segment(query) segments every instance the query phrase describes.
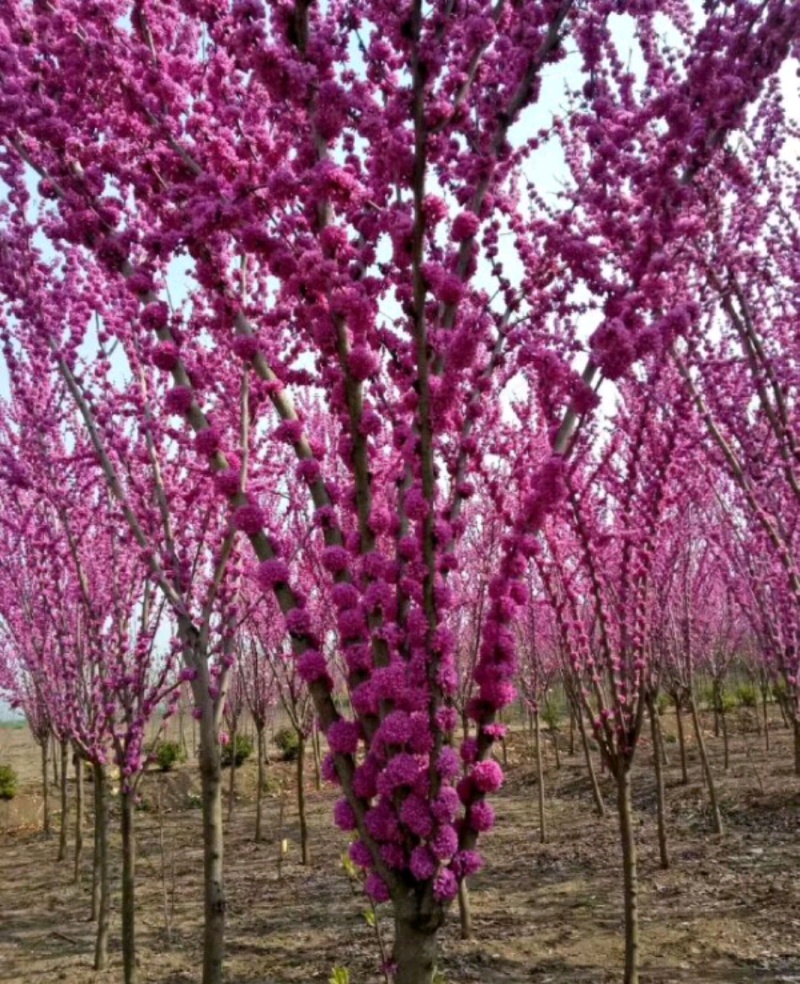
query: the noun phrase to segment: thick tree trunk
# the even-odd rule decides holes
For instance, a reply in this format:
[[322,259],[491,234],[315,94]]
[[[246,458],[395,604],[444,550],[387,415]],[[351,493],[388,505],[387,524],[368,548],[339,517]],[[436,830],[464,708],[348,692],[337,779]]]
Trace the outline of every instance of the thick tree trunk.
[[678,695],[673,698],[675,704],[676,724],[678,733],[682,778],[682,784],[687,786],[689,781],[687,763],[687,757],[683,719],[682,713],[681,700]]
[[296,776],[297,786],[297,800],[299,819],[301,847],[301,861],[304,866],[310,864],[310,857],[308,839],[308,831],[305,795],[305,747],[306,743],[305,736],[298,731],[298,752]]
[[397,968],[393,984],[432,984],[436,970],[437,952],[437,931],[426,925],[420,925],[420,920],[405,916],[396,906],[395,917],[394,961]]
[[624,984],[639,984],[639,948],[637,860],[633,824],[630,768],[620,761],[617,771],[617,798],[623,861],[624,904],[625,918],[625,959]]
[[63,740],[60,744],[60,755],[61,759],[60,772],[60,791],[61,809],[58,856],[56,861],[61,862],[65,860],[67,851],[68,800],[67,774],[68,770],[68,743]]
[[51,825],[50,818],[49,795],[48,759],[49,739],[49,735],[45,740],[40,743],[41,755],[41,759],[43,810],[43,835],[48,838],[51,836]]
[[220,748],[210,709],[206,709],[200,724],[200,761],[204,862],[204,913],[203,984],[222,984],[226,906],[223,873],[223,845],[222,794]]
[[[74,874],[74,880],[77,885],[80,881],[80,875],[83,846],[84,793],[83,768],[83,760],[76,752],[74,760],[74,765],[76,785],[75,814]],[[96,918],[96,913],[92,913],[92,919]]]
[[534,717],[535,739],[535,751],[537,770],[537,789],[540,833],[540,843],[546,843],[546,825],[545,810],[544,777],[540,720],[540,716],[538,708],[533,712]]
[[106,795],[105,770],[101,764],[93,763],[95,822],[95,834],[98,852],[98,873],[99,901],[97,915],[97,930],[95,946],[94,970],[104,970],[108,964],[109,908],[108,832],[107,799]]
[[582,710],[579,707],[577,711],[578,719],[578,726],[585,757],[588,772],[590,780],[595,807],[599,817],[603,818],[607,815],[602,794],[597,777],[591,752],[591,748],[585,726]]
[[651,726],[651,734],[653,749],[653,757],[656,785],[659,851],[661,868],[666,869],[670,867],[667,841],[664,779],[662,766],[661,743],[661,737],[656,706],[653,698],[648,698],[647,703]]
[[466,878],[459,883],[458,898],[460,928],[460,939],[469,941],[472,937],[472,924],[471,903]]
[[257,843],[262,839],[262,812],[263,796],[265,776],[265,750],[264,725],[257,725],[257,783],[255,839]]
[[690,697],[690,709],[701,762],[709,795],[715,834],[723,835],[723,826],[717,798],[716,789],[704,739],[695,700],[693,694]]
[[120,797],[122,853],[122,947],[124,978],[125,984],[137,984],[135,928],[135,845],[134,822],[134,793],[123,789]]

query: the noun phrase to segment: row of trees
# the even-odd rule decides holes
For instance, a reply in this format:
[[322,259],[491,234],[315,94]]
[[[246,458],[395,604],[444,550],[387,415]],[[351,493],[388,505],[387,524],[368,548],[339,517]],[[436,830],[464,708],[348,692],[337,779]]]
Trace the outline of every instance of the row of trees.
[[[144,764],[149,723],[187,681],[199,727],[205,878],[204,984],[221,981],[225,917],[219,733],[238,653],[277,654],[297,701],[310,700],[330,751],[323,771],[342,788],[336,822],[358,835],[351,850],[374,900],[393,902],[397,984],[431,984],[438,931],[460,884],[482,864],[476,842],[493,824],[488,798],[503,782],[493,751],[519,675],[519,639],[529,638],[522,680],[536,694],[556,658],[616,780],[627,895],[625,984],[638,981],[630,774],[645,711],[660,686],[689,688],[697,660],[750,650],[766,676],[783,678],[789,711],[798,721],[797,449],[793,428],[796,375],[796,186],[780,77],[796,52],[800,5],[783,0],[705,5],[530,0],[519,4],[261,3],[257,0],[30,4],[21,0],[0,10],[2,60],[0,330],[11,395],[3,413],[3,619],[6,672],[16,693],[37,687],[56,733],[92,764],[102,822],[102,766],[114,755],[130,798]],[[126,848],[126,982],[133,982],[133,848]],[[565,183],[553,201],[538,179],[558,156]],[[567,61],[566,94],[546,94]]]

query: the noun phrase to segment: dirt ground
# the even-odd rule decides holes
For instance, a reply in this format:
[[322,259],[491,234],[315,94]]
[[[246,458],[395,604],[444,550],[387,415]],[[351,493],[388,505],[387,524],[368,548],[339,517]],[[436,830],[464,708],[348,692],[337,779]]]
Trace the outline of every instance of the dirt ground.
[[[756,984],[800,984],[800,781],[793,775],[790,736],[775,714],[769,757],[758,734],[739,727],[732,743],[731,769],[722,771],[722,741],[707,732],[727,829],[724,838],[713,837],[695,749],[690,747],[691,784],[681,786],[677,744],[668,740],[667,792],[673,865],[669,872],[658,868],[654,788],[649,746],[643,739],[635,781],[641,890],[643,981],[647,984]],[[621,877],[617,829],[612,810],[604,821],[594,815],[582,757],[569,755],[567,735],[561,735],[562,767],[556,771],[552,747],[548,750],[546,779],[549,843],[539,845],[532,759],[527,736],[515,731],[509,741],[507,783],[495,800],[498,827],[483,843],[487,866],[471,885],[475,939],[461,942],[456,911],[441,934],[441,980],[447,984],[605,984],[621,980],[622,944]],[[364,919],[365,901],[352,887],[340,861],[347,843],[329,819],[334,791],[309,788],[312,864],[299,864],[298,829],[291,791],[285,798],[283,831],[279,830],[280,784],[292,785],[292,766],[270,764],[264,842],[253,841],[255,764],[249,761],[238,774],[240,792],[226,841],[229,912],[227,979],[231,984],[281,984],[328,980],[335,965],[349,968],[351,984],[378,984],[382,980],[376,935]],[[36,831],[41,805],[36,785],[39,758],[26,731],[0,728],[0,761],[12,763],[23,772],[24,788],[13,804],[0,804],[0,981],[4,984],[110,984],[121,980],[118,908],[118,845],[114,845],[111,969],[99,975],[91,972],[93,925],[87,921],[90,873],[87,849],[82,885],[71,884],[69,864],[55,864],[55,844]],[[145,807],[137,813],[139,840],[138,934],[141,984],[188,984],[199,981],[202,917],[200,822],[195,772],[189,763],[168,776],[147,775],[143,788]],[[391,944],[391,926],[382,906],[379,923],[387,946]],[[281,839],[289,841],[279,880],[278,859]],[[604,778],[606,801],[613,804],[611,783]],[[668,739],[674,722],[665,716]]]

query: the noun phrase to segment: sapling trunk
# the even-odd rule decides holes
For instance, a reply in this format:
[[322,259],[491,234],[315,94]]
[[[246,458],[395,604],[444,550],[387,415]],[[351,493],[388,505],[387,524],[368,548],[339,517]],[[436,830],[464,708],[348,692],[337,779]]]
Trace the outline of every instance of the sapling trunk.
[[472,937],[472,923],[471,904],[469,892],[466,879],[462,879],[459,884],[458,895],[458,899],[460,930],[460,939],[469,941]]
[[765,749],[768,754],[770,750],[770,739],[768,713],[768,701],[767,688],[761,688],[762,702],[763,724],[763,729],[765,744]]
[[[74,766],[76,785],[75,812],[74,874],[74,880],[77,885],[80,881],[81,862],[83,847],[84,788],[83,775],[83,761],[80,755],[75,752],[74,761]],[[94,912],[92,918],[97,917]]]
[[538,708],[533,712],[534,720],[534,734],[535,754],[537,769],[537,789],[540,835],[540,843],[546,843],[546,829],[544,783],[544,776],[540,722],[540,716]]
[[664,779],[662,766],[661,745],[662,744],[657,711],[654,700],[648,696],[647,704],[651,727],[651,734],[653,749],[653,758],[656,784],[658,831],[660,865],[664,870],[670,867],[667,841]]
[[796,712],[792,720],[794,741],[794,765],[796,774],[800,776],[800,716],[799,718]]
[[133,791],[123,787],[120,797],[122,853],[122,949],[124,978],[125,984],[137,984],[135,928],[135,862],[134,795]]
[[687,786],[689,781],[687,763],[687,756],[682,711],[682,701],[680,695],[674,695],[673,698],[675,706],[676,722],[679,744],[682,778],[682,784]]
[[313,725],[312,736],[312,746],[315,781],[315,790],[322,791],[321,759],[322,760],[320,736],[316,720]]
[[53,784],[58,787],[60,784],[60,777],[59,758],[57,754],[57,745],[60,744],[56,738],[55,734],[51,734],[51,755],[53,774]]
[[51,828],[49,802],[48,752],[49,746],[49,735],[40,744],[41,756],[42,786],[43,808],[43,835],[48,838],[51,836]]
[[235,788],[236,778],[236,744],[238,733],[238,723],[235,719],[230,735],[230,770],[228,796],[228,809],[227,814],[228,824],[232,820],[234,809]]
[[715,834],[723,835],[723,826],[717,798],[716,789],[699,718],[697,707],[693,694],[690,694],[690,709],[702,767],[709,795]]
[[222,984],[226,906],[223,873],[223,848],[222,793],[220,747],[210,708],[205,708],[200,724],[200,761],[204,862],[204,909],[203,984]]
[[108,963],[109,911],[108,828],[106,781],[104,766],[93,762],[94,809],[95,815],[95,838],[97,846],[97,881],[99,892],[97,915],[97,928],[95,945],[94,970],[104,970]]
[[602,794],[597,777],[591,752],[591,748],[585,726],[582,710],[578,706],[577,710],[578,726],[585,757],[588,772],[590,780],[595,807],[599,817],[604,818],[606,815],[606,810]]
[[298,730],[298,750],[296,775],[297,789],[297,800],[300,832],[301,850],[301,861],[304,866],[310,864],[310,858],[305,793],[305,736]]
[[58,856],[56,861],[61,862],[65,860],[67,851],[68,802],[67,774],[68,770],[68,743],[63,740],[60,744],[60,755],[61,759],[60,772],[60,789],[61,809]]
[[625,919],[625,959],[624,984],[639,984],[639,947],[637,859],[633,823],[630,765],[620,758],[617,767],[617,800],[623,860],[624,905]]
[[721,693],[720,715],[722,730],[724,758],[724,769],[726,772],[729,768],[729,739],[727,723],[727,715],[724,704],[724,695]]
[[570,712],[569,751],[569,756],[572,757],[575,755],[575,732],[576,728],[575,721],[575,711],[571,707]]
[[262,810],[265,774],[264,763],[265,755],[265,746],[264,727],[263,723],[256,724],[257,732],[257,778],[256,811],[255,838],[256,842],[260,841],[262,837]]

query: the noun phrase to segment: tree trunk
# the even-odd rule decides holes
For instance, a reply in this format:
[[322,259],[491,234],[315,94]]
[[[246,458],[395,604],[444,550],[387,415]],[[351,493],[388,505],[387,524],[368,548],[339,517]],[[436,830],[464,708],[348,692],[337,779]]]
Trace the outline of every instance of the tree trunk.
[[462,879],[459,883],[458,896],[459,917],[460,925],[460,939],[469,941],[472,937],[472,921],[470,897],[466,879]]
[[43,810],[43,833],[45,837],[50,838],[51,834],[51,828],[49,802],[48,752],[49,746],[49,735],[45,740],[40,743],[41,756]]
[[[74,875],[74,880],[77,885],[80,881],[80,871],[83,847],[84,790],[83,773],[83,761],[80,755],[75,752],[74,763],[76,786],[75,815]],[[92,919],[96,918],[96,913],[92,913]]]
[[51,756],[53,772],[53,782],[56,787],[60,787],[60,777],[59,760],[56,747],[58,743],[55,733],[51,733]]
[[710,800],[715,834],[723,835],[723,828],[712,771],[710,765],[694,696],[690,694],[690,709],[701,762]]
[[729,740],[727,722],[727,715],[724,706],[724,698],[720,706],[720,715],[722,730],[724,758],[724,770],[728,772],[729,766]]
[[570,721],[569,744],[569,756],[572,757],[575,755],[575,732],[576,728],[575,721],[575,713],[574,709],[570,709]]
[[602,793],[600,789],[591,753],[591,749],[586,731],[582,710],[579,707],[577,711],[578,721],[578,726],[580,734],[592,790],[595,807],[599,817],[604,818],[606,815],[606,811]]
[[633,826],[630,767],[620,759],[617,769],[617,798],[623,861],[624,902],[625,918],[625,959],[624,984],[639,984],[639,945],[637,864],[636,849]]
[[134,827],[134,792],[123,789],[120,796],[122,852],[122,947],[124,978],[125,984],[137,984],[135,928],[135,860],[136,862]]
[[255,839],[257,843],[262,839],[262,809],[265,775],[264,776],[265,754],[264,725],[257,725],[257,783]]
[[301,864],[306,865],[310,864],[305,795],[305,736],[298,731],[298,752],[296,776],[297,784],[297,800],[299,819],[301,847]]
[[720,705],[721,703],[718,683],[715,679],[712,683],[712,701],[714,721],[714,737],[716,738],[720,737]]
[[537,707],[533,713],[534,717],[535,739],[535,752],[537,768],[538,803],[540,834],[540,844],[546,844],[546,837],[545,801],[544,790],[544,775],[542,755],[542,747],[540,723],[540,715]]
[[796,774],[800,776],[800,718],[796,714],[793,718],[794,752],[794,765]]
[[95,762],[93,766],[95,819],[95,835],[98,853],[98,873],[99,901],[97,915],[97,932],[95,945],[94,970],[104,970],[108,964],[109,908],[108,832],[107,802],[105,780],[105,768]]
[[200,724],[200,761],[204,862],[204,911],[203,984],[222,984],[226,906],[223,875],[223,843],[222,798],[220,747],[210,707],[204,709],[204,714]]
[[650,718],[657,800],[658,835],[660,860],[661,868],[666,869],[670,867],[667,842],[665,807],[665,794],[661,750],[661,739],[656,706],[651,696],[647,700],[648,713]]
[[61,809],[59,845],[57,861],[62,862],[66,859],[67,846],[68,800],[67,774],[68,770],[68,744],[64,741],[60,741],[60,756],[61,760],[60,771],[60,787]]
[[689,779],[688,775],[686,747],[680,696],[674,696],[673,698],[675,705],[676,723],[678,734],[681,765],[682,777],[682,785],[688,785]]
[[766,688],[762,688],[761,692],[762,696],[763,728],[765,743],[765,749],[768,754],[770,750],[770,741],[769,728],[768,713],[767,692]]
[[318,726],[315,720],[313,725],[312,736],[312,743],[313,759],[315,779],[315,789],[320,792],[322,788],[321,761],[322,761],[320,736]]
[[234,809],[235,786],[236,778],[236,743],[238,732],[238,721],[234,721],[230,736],[230,748],[231,752],[230,763],[230,771],[229,782],[227,819],[229,824],[231,823]]
[[426,926],[420,928],[419,921],[413,917],[407,918],[395,906],[395,926],[394,959],[397,968],[393,984],[432,984],[436,970],[437,952],[437,931]]

